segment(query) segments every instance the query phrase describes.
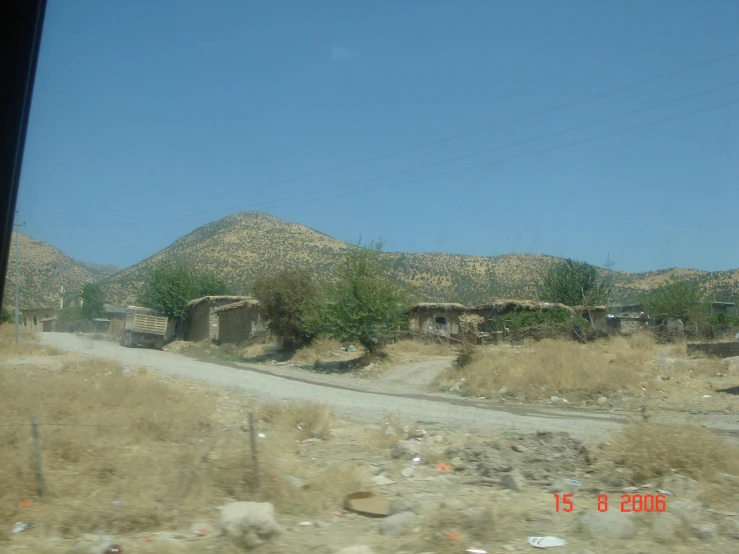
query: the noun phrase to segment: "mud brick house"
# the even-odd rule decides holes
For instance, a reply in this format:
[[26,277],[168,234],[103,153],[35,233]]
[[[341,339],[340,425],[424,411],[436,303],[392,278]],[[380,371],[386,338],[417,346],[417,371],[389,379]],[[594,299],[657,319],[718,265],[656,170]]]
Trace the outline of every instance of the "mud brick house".
[[251,298],[245,298],[239,301],[222,306],[214,310],[214,315],[218,321],[218,335],[217,339],[220,344],[229,343],[240,344],[260,333],[267,331],[266,323],[262,316],[258,300]]
[[185,306],[187,316],[185,322],[184,339],[188,341],[199,341],[208,340],[212,342],[219,342],[219,319],[215,312],[218,308],[244,300],[252,299],[246,296],[206,296],[188,302]]
[[409,313],[409,331],[412,333],[429,333],[458,339],[461,335],[460,317],[469,309],[465,306],[457,303],[419,303],[412,307]]

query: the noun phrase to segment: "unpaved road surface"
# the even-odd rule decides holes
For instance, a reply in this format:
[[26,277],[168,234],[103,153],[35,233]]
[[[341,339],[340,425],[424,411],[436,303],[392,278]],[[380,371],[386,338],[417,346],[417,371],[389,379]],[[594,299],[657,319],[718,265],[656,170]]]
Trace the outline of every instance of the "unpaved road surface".
[[502,430],[524,432],[536,430],[565,431],[582,438],[603,439],[605,434],[620,427],[626,420],[616,414],[587,412],[573,409],[553,409],[525,406],[503,406],[486,401],[464,399],[442,394],[410,392],[405,389],[383,389],[381,384],[356,380],[341,379],[331,380],[333,376],[304,374],[297,370],[277,374],[267,365],[235,364],[221,361],[203,362],[171,352],[134,348],[125,348],[116,344],[63,333],[42,333],[39,339],[42,343],[56,346],[67,351],[115,360],[125,365],[144,366],[177,377],[193,379],[228,388],[236,388],[266,400],[307,400],[324,403],[330,406],[341,416],[360,421],[378,421],[386,415],[392,415],[408,422],[434,422],[437,426],[450,428],[461,427],[483,433]]

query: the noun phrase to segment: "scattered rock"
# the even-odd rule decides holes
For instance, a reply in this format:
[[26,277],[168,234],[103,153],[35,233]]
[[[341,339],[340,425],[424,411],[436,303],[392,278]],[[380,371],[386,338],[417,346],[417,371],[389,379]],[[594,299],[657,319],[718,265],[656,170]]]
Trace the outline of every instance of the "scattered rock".
[[356,545],[347,547],[337,550],[336,554],[375,554],[373,550],[369,547],[365,545]]
[[517,550],[516,547],[509,544],[506,544],[502,546],[503,549],[508,552],[513,552]]
[[480,530],[491,526],[493,518],[492,513],[488,508],[479,506],[465,508],[461,513],[464,526],[469,529],[475,529]]
[[388,536],[398,536],[406,533],[410,531],[416,523],[418,517],[415,513],[408,511],[392,515],[384,519],[380,524],[380,534]]
[[459,471],[463,470],[467,468],[467,464],[461,457],[457,456],[454,456],[449,462],[449,463],[455,471]]
[[605,512],[593,511],[582,516],[580,520],[580,524],[584,532],[595,538],[602,538],[614,540],[622,540],[632,538],[636,533],[636,528],[632,519],[629,514],[614,510],[610,510]]
[[379,486],[383,486],[393,484],[396,482],[391,479],[390,479],[383,475],[376,475],[376,476],[372,478],[372,483]]
[[405,440],[397,442],[392,451],[392,458],[404,458],[411,459],[420,455],[421,453],[421,446],[419,442],[411,440]]
[[732,519],[731,522],[729,534],[732,538],[737,539],[739,539],[739,520],[735,519]]
[[240,502],[234,502],[221,507],[221,527],[223,532],[236,546],[247,549],[251,549],[256,547],[282,532],[274,517],[274,506],[270,503]]
[[517,443],[512,446],[512,449],[517,452],[522,453],[526,452],[527,451],[525,447],[522,445]]
[[657,488],[670,491],[682,499],[697,500],[703,492],[703,488],[701,484],[691,478],[681,475],[670,475],[662,478],[657,484]]
[[602,396],[600,397],[599,397],[597,401],[599,405],[604,405],[608,403],[608,398]]
[[409,467],[410,468],[405,468],[401,471],[401,475],[404,477],[409,478],[413,477],[415,472],[413,468]]
[[514,469],[509,472],[504,474],[501,478],[502,483],[507,489],[512,490],[516,492],[521,492],[526,486],[526,480],[518,469]]
[[390,507],[390,511],[392,515],[399,514],[405,512],[410,512],[419,513],[420,507],[418,503],[413,502],[403,499],[396,499],[391,502]]
[[702,540],[711,540],[717,538],[718,533],[718,529],[716,524],[712,523],[696,523],[691,526],[691,530],[694,536]]
[[652,527],[653,533],[658,537],[665,540],[669,540],[677,538],[678,532],[682,526],[682,522],[680,518],[674,514],[665,512],[656,515]]
[[668,497],[667,504],[667,511],[672,514],[678,517],[683,521],[687,523],[696,523],[701,518],[702,508],[701,504],[699,502],[692,500],[681,500],[670,502]]
[[622,488],[630,485],[626,471],[622,468],[618,468],[604,476],[603,481],[608,486],[616,488]]
[[574,493],[577,489],[571,479],[557,478],[551,484],[547,489],[549,493]]
[[459,499],[455,498],[449,498],[444,500],[441,504],[441,508],[450,510],[455,511],[459,511],[464,510],[465,506],[464,502]]

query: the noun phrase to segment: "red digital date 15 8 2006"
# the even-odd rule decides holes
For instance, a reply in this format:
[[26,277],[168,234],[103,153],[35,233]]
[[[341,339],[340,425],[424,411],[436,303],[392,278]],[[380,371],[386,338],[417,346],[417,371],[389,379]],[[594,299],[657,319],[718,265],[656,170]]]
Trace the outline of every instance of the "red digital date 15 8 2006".
[[[649,494],[621,494],[620,511],[629,513],[650,512],[664,512],[666,509],[666,498],[664,494],[659,494],[655,495]],[[572,498],[573,494],[554,494],[556,511],[571,512],[573,508]],[[597,508],[599,512],[604,512],[608,511],[609,505],[608,495],[602,494],[598,496]]]

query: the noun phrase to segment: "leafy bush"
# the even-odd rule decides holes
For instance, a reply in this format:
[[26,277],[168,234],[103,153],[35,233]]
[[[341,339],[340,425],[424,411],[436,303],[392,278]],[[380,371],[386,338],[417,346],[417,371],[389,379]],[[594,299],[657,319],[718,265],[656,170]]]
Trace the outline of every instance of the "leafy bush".
[[204,296],[226,294],[227,288],[225,282],[209,272],[199,272],[183,264],[169,261],[165,261],[158,264],[150,273],[144,284],[144,288],[137,302],[143,306],[151,308],[169,317],[184,319],[186,317],[185,304],[191,300]]
[[298,269],[288,269],[269,276],[261,276],[256,279],[253,286],[253,294],[259,301],[266,318],[269,322],[270,331],[281,341],[283,346],[292,350],[296,349],[310,342],[312,335],[306,330],[304,322],[304,312],[310,303],[316,300],[318,289],[312,274],[306,270]]
[[306,324],[309,332],[344,341],[357,341],[370,353],[376,353],[395,331],[407,328],[407,314],[409,310],[409,290],[391,277],[389,260],[381,256],[382,243],[373,242],[366,248],[360,246],[348,254],[339,269],[339,280],[327,286],[324,292],[325,299],[312,302],[310,310],[306,315]]
[[653,316],[679,319],[685,322],[699,322],[706,319],[703,303],[706,297],[704,292],[695,284],[689,281],[682,281],[672,277],[669,282],[648,292],[640,299],[640,303],[646,312]]
[[4,306],[0,309],[0,323],[13,323],[14,319],[14,314],[8,309]]
[[99,285],[92,283],[84,284],[81,295],[82,303],[80,310],[80,315],[82,319],[90,321],[101,316],[104,309],[104,293]]
[[571,306],[587,304],[592,306],[606,304],[610,298],[611,292],[609,284],[605,279],[600,276],[596,267],[590,264],[569,259],[552,263],[539,288],[539,296],[542,301],[555,302]]

